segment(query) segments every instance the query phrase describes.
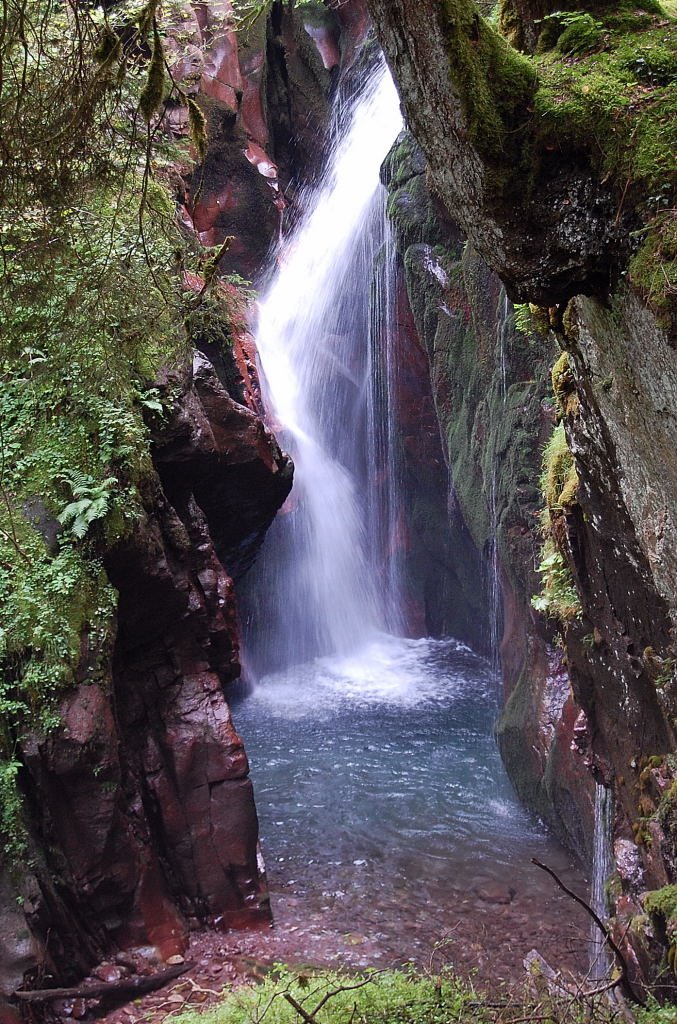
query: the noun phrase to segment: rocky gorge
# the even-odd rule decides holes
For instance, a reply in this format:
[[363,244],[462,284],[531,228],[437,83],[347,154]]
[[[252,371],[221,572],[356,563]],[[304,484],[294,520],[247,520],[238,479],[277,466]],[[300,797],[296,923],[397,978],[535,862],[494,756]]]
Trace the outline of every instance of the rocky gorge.
[[[152,946],[163,960],[186,953],[191,929],[265,927],[271,918],[247,757],[228,710],[228,686],[240,673],[239,594],[266,532],[291,491],[294,466],[274,435],[278,427],[262,399],[255,347],[238,276],[261,282],[277,233],[297,216],[303,183],[319,173],[330,132],[330,100],[342,80],[348,93],[373,57],[375,31],[398,86],[407,125],[381,167],[396,250],[395,352],[400,371],[393,407],[401,451],[402,514],[389,539],[403,566],[408,636],[455,637],[495,660],[504,681],[497,743],[519,796],[588,867],[592,864],[596,786],[613,794],[613,872],[606,880],[610,927],[627,960],[634,992],[673,998],[677,919],[675,651],[677,383],[672,312],[669,138],[662,135],[675,64],[667,44],[670,16],[652,2],[616,12],[603,3],[586,5],[569,24],[547,5],[504,1],[495,13],[461,2],[352,1],[272,6],[239,29],[229,2],[173,5],[162,17],[168,68],[183,100],[165,99],[162,110],[168,135],[194,143],[165,173],[184,233],[199,254],[196,266],[180,265],[189,356],[154,368],[152,397],[135,414],[147,433],[151,462],[131,485],[118,467],[118,481],[137,490],[133,528],[96,536],[87,557],[98,559],[113,596],[103,633],[89,611],[77,621],[77,653],[48,728],[8,710],[2,753],[21,798],[21,838],[5,813],[0,916],[0,989],[7,998],[17,989],[74,983],[113,951]],[[26,488],[5,484],[10,539],[2,570],[9,575],[27,542],[54,554],[63,536],[63,490],[39,489],[29,471]],[[4,696],[15,694],[30,646],[3,648]],[[618,76],[629,97],[617,114],[607,95]],[[647,67],[631,65],[626,46],[640,54]],[[12,842],[22,850],[22,870],[10,858]],[[566,44],[571,25],[587,37]],[[615,139],[601,146],[597,126]]]

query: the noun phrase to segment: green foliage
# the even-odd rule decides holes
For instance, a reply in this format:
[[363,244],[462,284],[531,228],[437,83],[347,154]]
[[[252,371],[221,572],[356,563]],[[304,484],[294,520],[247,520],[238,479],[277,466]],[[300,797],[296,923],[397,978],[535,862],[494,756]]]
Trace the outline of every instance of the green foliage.
[[551,537],[546,537],[541,552],[541,561],[537,570],[541,577],[542,583],[541,591],[532,598],[531,604],[534,609],[564,623],[580,616],[580,601],[570,571],[560,550]]
[[[21,801],[16,785],[24,733],[56,726],[60,696],[76,682],[108,682],[117,598],[102,566],[105,553],[132,529],[142,512],[140,489],[152,472],[149,430],[143,416],[159,418],[165,411],[152,382],[162,364],[179,365],[187,353],[179,266],[183,258],[173,199],[154,174],[153,158],[161,153],[160,137],[139,124],[139,104],[163,54],[154,3],[117,6],[109,19],[104,9],[60,4],[52,0],[7,0],[0,40],[0,114],[3,157],[0,167],[0,547],[0,824],[5,854],[17,858],[21,849]],[[152,26],[154,46],[150,70],[143,38]]]
[[468,120],[471,137],[478,150],[491,162],[499,162],[506,152],[511,151],[515,141],[513,133],[522,122],[536,87],[536,73],[530,61],[518,53],[477,14],[473,5],[460,0],[444,0],[440,7],[440,17],[447,41],[450,76],[459,93],[465,116]]
[[[308,975],[281,968],[259,987],[242,989],[231,994],[218,1006],[208,1011],[191,1011],[172,1018],[177,1024],[252,1024],[297,1024],[301,1017],[284,995],[289,995],[307,1011],[311,1011],[318,1024],[442,1024],[461,1019],[478,1024],[488,1018],[481,1009],[472,1009],[468,1006],[474,994],[454,979],[425,977],[408,971],[390,971],[353,975],[327,971]],[[318,1011],[317,1006],[327,996],[327,1000]]]
[[653,998],[649,997],[646,1007],[635,1009],[635,1016],[636,1024],[677,1024],[677,1006],[673,1004],[667,1005],[659,1005]]
[[528,303],[514,305],[514,324],[517,331],[526,337],[547,334],[550,328],[549,316],[547,308]]
[[263,984],[224,993],[222,1003],[210,1008],[179,1011],[168,1018],[174,1024],[299,1024],[304,1019],[298,1007],[318,1024],[507,1024],[512,1021],[542,1021],[546,1024],[612,1024],[618,1012],[603,994],[585,998],[550,996],[542,992],[538,999],[512,991],[508,999],[485,998],[447,971],[439,975],[423,974],[407,969],[365,972],[361,974],[313,969],[306,971],[277,965]]
[[570,570],[558,541],[559,534],[556,525],[568,508],[576,502],[578,482],[573,456],[567,443],[563,424],[559,424],[554,430],[543,452],[541,480],[541,489],[545,505],[541,518],[542,530],[544,538],[541,550],[541,560],[537,570],[541,578],[541,590],[531,601],[532,607],[540,612],[565,623],[579,616],[581,611],[580,602]]
[[514,321],[515,329],[520,333],[529,336],[532,332],[532,325],[530,308],[528,303],[516,304],[514,307]]
[[574,55],[590,50],[599,45],[603,35],[603,23],[593,18],[589,13],[581,11],[556,11],[543,18],[540,23],[542,30],[539,40],[540,50],[555,45],[560,53]]
[[[274,0],[232,0],[236,26],[240,32],[249,30],[263,15],[267,14]],[[301,9],[305,8],[314,13],[325,6],[322,0],[293,0],[293,6]],[[327,7],[332,8],[338,8],[344,0],[328,0]]]
[[3,838],[5,847],[5,856],[12,861],[17,862],[26,854],[26,836],[23,820],[21,799],[17,784],[17,777],[22,764],[14,759],[0,760],[0,834]]
[[107,477],[97,483],[91,476],[77,471],[71,471],[63,475],[71,489],[74,501],[68,504],[58,516],[59,522],[69,528],[75,539],[82,540],[92,523],[105,517],[109,509],[112,486],[118,483],[116,477]]

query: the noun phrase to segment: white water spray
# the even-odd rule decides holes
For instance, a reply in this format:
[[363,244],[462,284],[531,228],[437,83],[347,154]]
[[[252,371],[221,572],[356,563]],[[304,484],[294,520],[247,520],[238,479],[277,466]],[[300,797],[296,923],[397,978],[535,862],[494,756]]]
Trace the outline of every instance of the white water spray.
[[295,482],[288,513],[279,516],[266,541],[266,594],[259,593],[250,613],[258,654],[266,647],[276,666],[298,664],[319,654],[347,653],[389,624],[377,590],[367,549],[366,498],[366,394],[368,390],[366,358],[371,277],[380,234],[372,230],[375,204],[384,204],[379,168],[402,127],[398,95],[384,63],[379,64],[350,111],[338,111],[339,130],[321,187],[300,198],[307,213],[279,253],[279,269],[261,304],[256,334],[266,404],[272,415],[277,435],[295,461]]

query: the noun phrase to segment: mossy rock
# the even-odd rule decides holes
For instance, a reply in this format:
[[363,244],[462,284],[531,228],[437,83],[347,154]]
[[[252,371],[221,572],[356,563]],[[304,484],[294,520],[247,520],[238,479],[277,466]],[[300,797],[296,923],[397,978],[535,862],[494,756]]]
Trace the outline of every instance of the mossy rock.
[[651,892],[644,898],[644,905],[647,912],[652,915],[659,917],[666,923],[677,915],[677,884],[672,884]]
[[[628,270],[628,280],[654,312],[662,326],[670,328],[674,317],[677,291],[677,223],[672,212],[665,210],[656,217],[648,231],[643,231],[643,240],[640,247],[631,261]],[[669,190],[665,189],[656,197],[658,202],[668,201]]]
[[567,25],[557,39],[557,48],[560,53],[570,55],[579,54],[593,49],[599,45],[603,37],[603,25],[588,14],[582,14],[577,20]]
[[516,51],[475,12],[472,5],[459,0],[443,0],[441,15],[443,28],[447,40],[451,76],[458,90],[472,140],[480,153],[489,161],[498,163],[513,141],[507,132],[522,122],[537,85],[536,72],[530,61]]

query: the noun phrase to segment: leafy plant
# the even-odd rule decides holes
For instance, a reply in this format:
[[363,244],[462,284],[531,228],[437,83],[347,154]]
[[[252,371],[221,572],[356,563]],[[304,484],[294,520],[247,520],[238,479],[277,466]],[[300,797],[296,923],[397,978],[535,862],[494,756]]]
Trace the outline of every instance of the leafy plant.
[[304,973],[277,964],[273,975],[258,987],[242,989],[225,998],[221,1004],[210,1010],[184,1012],[172,1020],[179,1024],[297,1024],[302,1015],[297,1010],[298,1005],[318,1024],[356,1024],[362,1022],[373,1024],[444,1024],[461,1019],[477,1024],[486,1018],[481,1010],[471,1010],[468,1005],[474,997],[472,991],[451,977],[429,977],[410,971],[373,971],[360,975],[328,971]]
[[520,334],[528,335],[532,332],[531,315],[528,303],[514,305],[514,320],[515,328]]
[[541,577],[542,585],[541,592],[532,598],[531,605],[535,610],[565,622],[580,616],[580,600],[569,569],[560,550],[556,546],[552,538],[546,538],[541,553],[541,561],[537,570]]
[[602,38],[604,27],[603,23],[593,18],[589,13],[582,11],[555,11],[541,19],[539,23],[542,27],[541,46],[556,45],[560,53],[574,55],[590,50],[597,46]]
[[164,416],[166,412],[165,406],[161,400],[159,390],[154,387],[138,393],[138,403],[142,408],[157,414],[160,416]]
[[[241,988],[223,995],[222,1002],[213,1007],[179,1011],[169,1017],[173,1024],[299,1024],[303,1019],[309,1024],[507,1024],[518,1021],[542,1021],[546,1024],[583,1024],[592,1020],[597,1024],[610,1024],[617,1019],[617,1011],[604,992],[580,997],[568,994],[559,997],[542,992],[536,1000],[530,994],[512,990],[507,999],[484,996],[446,970],[439,974],[419,973],[412,969],[388,970],[368,970],[361,974],[314,969],[304,971],[277,964],[261,986]],[[649,1024],[649,1017],[642,1017],[642,1024]]]
[[18,773],[22,766],[20,762],[12,758],[8,760],[0,760],[0,834],[4,840],[5,850],[5,857],[12,861],[17,861],[25,855],[26,849],[26,834],[23,819],[21,800],[17,785]]
[[109,509],[112,487],[118,483],[116,477],[110,476],[98,482],[88,475],[73,470],[62,476],[70,486],[74,500],[65,507],[58,517],[60,523],[68,527],[75,538],[80,539],[84,538],[91,524],[97,520],[104,518]]

